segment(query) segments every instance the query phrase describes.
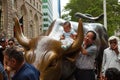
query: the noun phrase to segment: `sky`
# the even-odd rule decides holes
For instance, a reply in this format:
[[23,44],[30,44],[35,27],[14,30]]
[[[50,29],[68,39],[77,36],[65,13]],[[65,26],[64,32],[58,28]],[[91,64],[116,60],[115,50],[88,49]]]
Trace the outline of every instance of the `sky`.
[[64,7],[69,1],[70,0],[61,0],[61,14],[65,13],[63,11]]
[[[53,19],[59,18],[58,17],[58,15],[56,11],[59,11],[56,9],[58,8],[54,6],[57,6],[57,0],[53,0],[53,5],[54,3],[53,8],[53,16],[54,14]],[[61,0],[61,10],[61,14],[65,14],[64,13],[62,10],[63,10],[65,5],[70,1],[68,0]]]

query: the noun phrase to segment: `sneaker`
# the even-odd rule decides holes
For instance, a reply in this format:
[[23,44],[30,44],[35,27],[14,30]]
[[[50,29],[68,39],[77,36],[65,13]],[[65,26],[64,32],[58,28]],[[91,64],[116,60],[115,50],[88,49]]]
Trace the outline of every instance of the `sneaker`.
[[62,47],[65,51],[66,50],[69,48],[65,45],[61,45],[61,49]]

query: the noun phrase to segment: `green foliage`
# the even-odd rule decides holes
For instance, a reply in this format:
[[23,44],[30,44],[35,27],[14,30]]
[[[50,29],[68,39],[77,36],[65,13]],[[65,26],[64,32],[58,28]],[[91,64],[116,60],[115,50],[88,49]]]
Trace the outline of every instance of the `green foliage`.
[[[65,14],[67,15],[65,17],[69,16],[71,16],[71,20],[74,21],[78,21],[78,19],[73,15],[77,12],[78,12],[90,14],[93,16],[97,16],[101,14],[102,12],[103,14],[103,0],[70,0],[70,3],[67,4],[64,9],[66,9],[63,11],[69,11],[69,14]],[[107,29],[109,36],[114,35],[114,31],[115,31],[117,27],[120,27],[120,5],[118,5],[118,0],[106,0],[107,14]],[[102,21],[99,23],[103,23],[103,21]],[[62,17],[63,18],[64,18],[64,16]]]

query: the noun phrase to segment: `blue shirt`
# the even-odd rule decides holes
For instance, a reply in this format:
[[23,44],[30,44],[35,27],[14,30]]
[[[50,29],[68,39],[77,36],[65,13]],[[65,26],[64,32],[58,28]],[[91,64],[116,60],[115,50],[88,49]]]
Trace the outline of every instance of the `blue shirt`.
[[3,80],[8,80],[8,76],[5,70],[4,69],[4,68],[1,62],[0,63],[0,72],[3,76]]
[[39,80],[40,72],[33,66],[31,64],[25,63],[22,67],[12,78],[12,80]]

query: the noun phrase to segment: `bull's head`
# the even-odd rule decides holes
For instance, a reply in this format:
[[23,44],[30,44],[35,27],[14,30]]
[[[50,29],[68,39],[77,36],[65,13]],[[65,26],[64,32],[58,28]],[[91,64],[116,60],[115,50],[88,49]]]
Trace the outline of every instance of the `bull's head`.
[[77,50],[79,50],[80,47],[82,43],[83,39],[83,29],[82,22],[83,21],[79,20],[78,30],[77,34],[78,33],[76,40],[74,42],[71,47],[67,50],[66,51],[61,48],[61,42],[52,38],[48,36],[41,36],[31,39],[29,39],[23,35],[19,22],[17,17],[14,18],[15,24],[15,36],[19,43],[24,47],[25,51],[25,58],[27,62],[32,64],[39,70],[41,74],[40,76],[40,80],[60,80],[62,64],[61,65],[62,61],[62,58],[66,55],[72,53]]

